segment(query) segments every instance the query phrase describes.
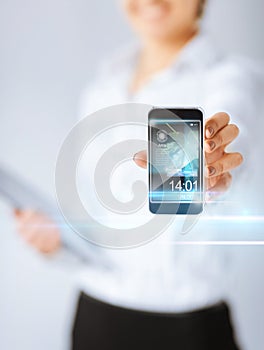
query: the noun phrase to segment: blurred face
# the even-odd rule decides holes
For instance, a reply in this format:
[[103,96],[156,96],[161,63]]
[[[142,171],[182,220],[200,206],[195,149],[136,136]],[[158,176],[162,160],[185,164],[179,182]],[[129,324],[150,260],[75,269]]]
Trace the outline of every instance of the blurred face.
[[201,0],[123,0],[123,5],[128,18],[135,30],[139,33],[141,37],[148,39],[168,40],[196,30],[198,25],[198,18],[199,8]]

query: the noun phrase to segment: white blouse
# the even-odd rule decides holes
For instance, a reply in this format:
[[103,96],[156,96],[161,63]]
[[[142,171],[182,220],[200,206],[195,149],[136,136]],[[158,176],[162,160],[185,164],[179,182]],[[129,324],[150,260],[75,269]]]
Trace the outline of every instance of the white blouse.
[[[229,282],[230,260],[224,248],[207,245],[182,245],[174,244],[184,239],[176,231],[170,230],[150,243],[137,248],[122,250],[114,250],[99,248],[98,262],[86,266],[78,277],[80,288],[88,294],[116,305],[148,310],[176,312],[197,309],[214,303],[228,297],[227,291]],[[250,120],[256,113],[259,96],[256,83],[246,64],[241,59],[227,58],[215,47],[205,35],[199,35],[183,49],[180,55],[170,67],[156,74],[137,93],[130,95],[128,87],[137,58],[138,48],[133,47],[123,51],[104,64],[95,80],[83,94],[81,102],[81,117],[104,107],[127,102],[142,103],[157,106],[201,106],[208,117],[219,111],[227,111],[241,130],[240,138],[231,146],[245,155],[249,154],[248,145],[253,135],[250,129]],[[204,217],[185,238],[189,241],[219,239],[225,231],[225,225],[205,221],[206,217],[230,210],[225,203],[211,205]],[[247,171],[253,157],[246,158],[245,164],[236,173],[235,185],[229,195],[233,199],[239,197],[240,184],[247,181]],[[119,173],[117,182],[112,184],[118,198],[118,191],[124,194],[125,188]],[[135,176],[146,181],[146,171],[139,169],[131,174],[128,168],[126,176]],[[103,257],[107,260],[108,269],[100,268],[100,261]],[[96,197],[88,196],[87,201],[95,208]],[[95,149],[99,147],[95,140]]]

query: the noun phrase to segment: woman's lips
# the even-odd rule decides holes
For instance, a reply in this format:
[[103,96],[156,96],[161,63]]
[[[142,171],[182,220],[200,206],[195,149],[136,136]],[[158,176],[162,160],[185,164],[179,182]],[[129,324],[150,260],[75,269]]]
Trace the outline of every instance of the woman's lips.
[[157,5],[153,6],[150,6],[139,9],[139,14],[142,19],[149,21],[154,21],[162,19],[168,12],[168,10],[165,6]]

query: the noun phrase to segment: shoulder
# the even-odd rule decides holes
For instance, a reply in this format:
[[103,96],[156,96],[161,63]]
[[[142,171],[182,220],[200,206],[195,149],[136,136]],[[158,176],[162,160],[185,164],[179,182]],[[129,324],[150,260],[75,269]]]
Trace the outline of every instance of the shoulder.
[[254,115],[257,109],[263,109],[261,99],[264,89],[264,81],[262,65],[254,60],[238,55],[224,54],[219,50],[212,49],[213,54],[212,57],[202,69],[203,81],[203,88],[204,104],[206,107],[207,115],[213,114],[217,111],[222,110],[227,112],[236,119],[241,118],[245,120],[246,116]]
[[257,79],[261,71],[263,71],[260,63],[252,59],[236,54],[229,53],[220,48],[216,40],[207,33],[203,32],[195,38],[192,43],[190,52],[192,57],[190,59],[194,68],[198,68],[204,76],[208,83],[216,83],[214,84],[229,82],[235,83],[244,80]]
[[221,88],[225,88],[230,89],[235,87],[241,90],[253,91],[258,84],[262,84],[264,80],[263,72],[263,68],[260,63],[245,57],[237,55],[220,55],[206,68],[206,81],[209,86],[213,86]]
[[252,60],[241,56],[227,55],[219,58],[205,70],[204,78],[205,95],[207,98],[207,102],[210,106],[215,105],[219,107],[223,106],[231,112],[234,110],[244,110],[245,113],[250,114],[257,108],[263,109],[261,100],[261,96],[264,91],[264,78],[262,72],[262,67]]

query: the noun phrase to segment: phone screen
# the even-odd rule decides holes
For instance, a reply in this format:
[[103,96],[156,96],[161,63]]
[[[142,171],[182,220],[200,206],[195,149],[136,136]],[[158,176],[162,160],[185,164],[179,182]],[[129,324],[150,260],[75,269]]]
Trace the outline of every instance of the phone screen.
[[203,202],[202,179],[202,165],[203,161],[202,146],[202,119],[193,116],[193,109],[189,116],[184,113],[184,118],[172,113],[166,117],[163,112],[160,118],[158,110],[149,118],[149,195],[150,207],[151,211],[156,213],[155,208],[155,204],[163,203],[163,209],[161,213],[172,212],[185,214],[192,213],[194,208],[192,205],[196,204],[195,211],[202,211],[196,205]]

